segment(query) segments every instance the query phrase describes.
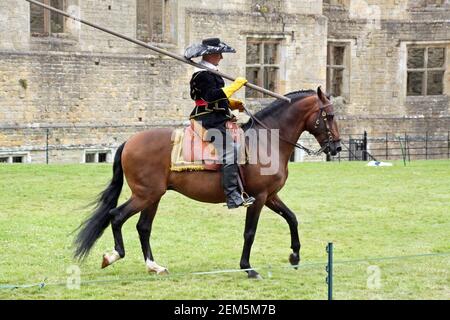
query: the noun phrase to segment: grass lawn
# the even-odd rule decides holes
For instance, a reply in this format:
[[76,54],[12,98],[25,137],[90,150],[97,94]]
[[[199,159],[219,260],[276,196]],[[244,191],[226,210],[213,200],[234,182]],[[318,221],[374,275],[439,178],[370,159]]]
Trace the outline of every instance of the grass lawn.
[[[104,188],[111,177],[111,165],[0,165],[0,285],[38,283],[45,279],[49,286],[38,288],[0,289],[0,299],[327,299],[327,288],[325,281],[326,244],[333,241],[335,249],[334,294],[335,299],[450,299],[450,255],[444,254],[450,252],[450,161],[414,161],[404,167],[402,162],[394,162],[394,167],[368,167],[362,162],[322,163],[290,163],[288,182],[279,195],[297,215],[302,245],[301,267],[297,270],[289,268],[290,236],[286,222],[268,209],[263,210],[251,256],[251,265],[259,270],[264,280],[248,280],[244,272],[233,272],[197,275],[193,272],[238,269],[243,242],[245,209],[229,211],[221,205],[204,204],[190,200],[174,192],[169,192],[163,197],[153,226],[152,247],[156,261],[170,270],[169,276],[147,275],[135,226],[138,214],[128,221],[123,230],[127,256],[104,271],[100,269],[101,255],[114,247],[110,227],[97,243],[85,263],[80,266],[81,288],[69,290],[65,285],[72,269],[78,265],[72,259],[72,232],[90,211],[85,207]],[[365,258],[418,255],[435,254],[421,257],[364,261]],[[129,196],[129,190],[124,187],[121,202]],[[345,264],[338,261],[357,260]]]

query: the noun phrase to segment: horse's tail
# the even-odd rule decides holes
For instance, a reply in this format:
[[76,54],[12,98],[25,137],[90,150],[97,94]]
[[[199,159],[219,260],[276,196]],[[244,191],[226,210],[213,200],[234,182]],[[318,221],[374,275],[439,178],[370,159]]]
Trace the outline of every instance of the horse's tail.
[[81,228],[74,242],[75,248],[74,257],[82,261],[89,253],[96,241],[100,238],[104,231],[110,224],[112,217],[109,213],[111,210],[117,207],[118,199],[121,193],[124,180],[121,159],[122,154],[125,143],[118,148],[118,149],[115,155],[113,167],[113,176],[111,182],[103,192],[99,194],[94,211],[91,216],[84,221],[77,229]]

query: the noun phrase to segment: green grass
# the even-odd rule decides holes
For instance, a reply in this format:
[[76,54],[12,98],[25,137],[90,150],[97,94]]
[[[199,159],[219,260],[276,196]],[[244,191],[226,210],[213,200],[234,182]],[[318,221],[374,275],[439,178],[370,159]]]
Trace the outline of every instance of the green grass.
[[[450,252],[450,161],[415,161],[404,167],[402,162],[395,162],[393,167],[366,167],[363,162],[341,163],[299,163],[289,165],[290,176],[280,196],[297,215],[302,245],[302,266],[298,271],[288,268],[290,240],[289,230],[285,221],[267,209],[263,210],[251,256],[252,266],[260,269],[263,281],[248,280],[244,272],[235,272],[194,276],[192,272],[238,268],[243,241],[244,209],[229,211],[222,206],[198,203],[173,192],[168,192],[161,202],[152,232],[152,248],[157,262],[169,268],[171,275],[164,277],[146,274],[135,225],[138,215],[130,219],[123,228],[127,257],[106,269],[100,270],[102,252],[114,248],[110,227],[97,243],[88,259],[80,266],[82,284],[80,290],[69,290],[64,284],[68,276],[67,268],[76,264],[71,257],[72,232],[90,211],[84,207],[105,187],[111,176],[111,165],[0,165],[0,285],[37,283],[45,279],[47,283],[63,283],[39,288],[0,289],[0,299],[327,299],[324,264],[326,258],[325,245],[334,241],[336,261],[353,260],[369,257],[384,257],[423,254],[441,254]],[[422,257],[336,264],[334,275],[334,295],[336,299],[450,299],[449,254]],[[373,275],[368,266],[379,267],[380,287],[369,289],[367,285]],[[125,188],[121,202],[131,193]]]

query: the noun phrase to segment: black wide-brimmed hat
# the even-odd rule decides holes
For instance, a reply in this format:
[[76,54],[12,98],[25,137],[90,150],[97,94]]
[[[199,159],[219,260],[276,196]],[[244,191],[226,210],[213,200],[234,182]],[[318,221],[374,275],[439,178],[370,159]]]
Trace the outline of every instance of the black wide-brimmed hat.
[[235,49],[229,46],[223,42],[218,38],[209,38],[203,40],[201,44],[195,44],[188,47],[185,51],[184,56],[188,59],[190,59],[210,54],[221,53],[235,53],[236,51]]

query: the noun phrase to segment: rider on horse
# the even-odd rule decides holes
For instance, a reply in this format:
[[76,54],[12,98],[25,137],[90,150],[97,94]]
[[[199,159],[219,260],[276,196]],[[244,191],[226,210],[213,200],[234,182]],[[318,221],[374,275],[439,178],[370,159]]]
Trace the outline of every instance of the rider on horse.
[[[247,81],[245,78],[238,77],[231,85],[225,87],[225,83],[222,77],[204,69],[196,69],[190,82],[191,97],[195,102],[195,107],[189,118],[198,122],[207,130],[207,137],[211,139],[215,147],[219,154],[219,160],[223,161],[222,172],[222,184],[226,198],[228,208],[236,208],[242,206],[248,207],[256,200],[252,197],[244,197],[244,190],[239,191],[238,178],[239,180],[239,170],[237,162],[236,149],[237,147],[226,127],[226,122],[231,120],[234,116],[230,111],[236,109],[243,111],[243,105],[242,101],[230,98],[234,93],[244,86]],[[200,64],[210,69],[218,70],[217,66],[223,57],[221,53],[228,52],[236,53],[235,49],[222,42],[217,38],[210,38],[202,41],[201,44],[194,45],[186,49],[185,56],[188,59],[203,56]],[[214,139],[214,135],[220,135],[222,139]]]

